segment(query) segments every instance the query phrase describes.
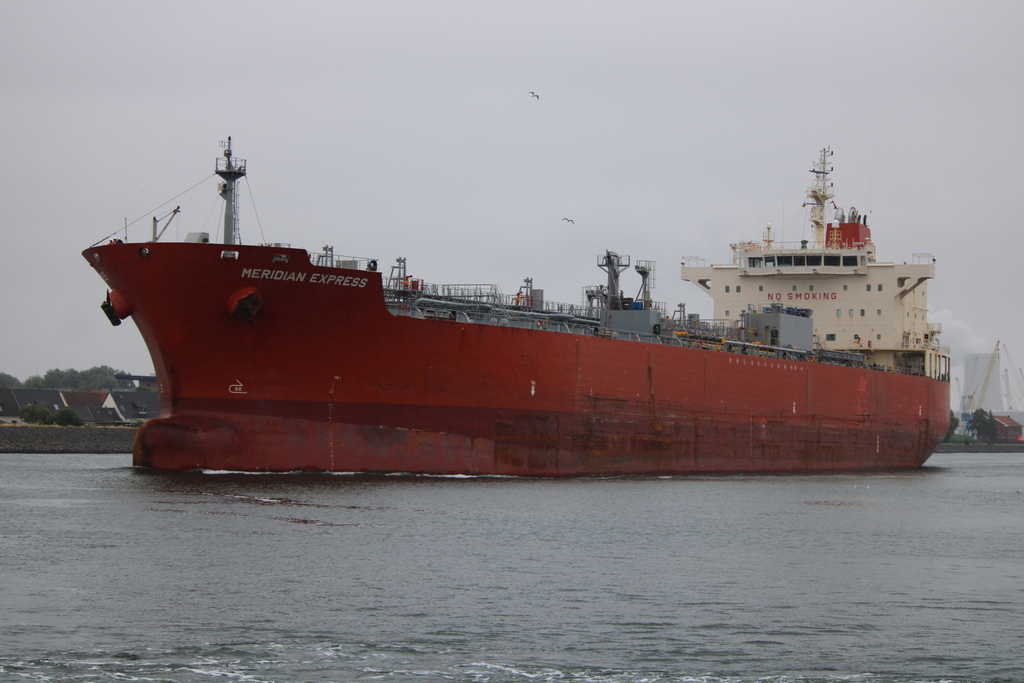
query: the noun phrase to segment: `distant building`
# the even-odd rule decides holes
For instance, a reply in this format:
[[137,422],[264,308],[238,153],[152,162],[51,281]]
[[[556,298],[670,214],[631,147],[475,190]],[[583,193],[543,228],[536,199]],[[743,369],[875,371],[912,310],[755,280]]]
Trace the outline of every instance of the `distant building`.
[[0,390],[0,421],[7,422],[19,422],[19,412],[22,407],[33,404],[40,405],[46,408],[52,413],[67,406],[59,390],[52,389],[5,388]]
[[86,407],[92,409],[97,409],[102,407],[107,397],[107,393],[83,391],[60,391],[64,406],[73,407]]
[[138,386],[150,389],[157,390],[158,386],[157,381],[155,376],[126,374],[119,373],[114,375],[117,380],[128,380],[135,381]]
[[64,408],[71,408],[79,414],[87,424],[119,424],[156,417],[159,412],[159,395],[154,392],[117,391],[103,392],[61,391],[55,389],[1,388],[0,393],[0,423],[20,423],[19,413],[22,407],[33,404],[44,406],[52,413]]
[[112,391],[103,406],[117,410],[124,421],[133,421],[150,419],[159,416],[159,394],[152,392],[118,391]]
[[1001,443],[1016,443],[1022,441],[1022,424],[1011,417],[1006,415],[992,415],[997,427],[997,441]]
[[20,407],[14,394],[12,389],[8,388],[0,388],[0,422],[13,422],[18,420],[18,415]]

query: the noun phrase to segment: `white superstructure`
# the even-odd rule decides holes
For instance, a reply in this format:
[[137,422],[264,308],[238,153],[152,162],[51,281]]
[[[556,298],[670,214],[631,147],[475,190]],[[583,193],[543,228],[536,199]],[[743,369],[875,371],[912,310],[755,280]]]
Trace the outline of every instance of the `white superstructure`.
[[[774,304],[813,310],[815,342],[824,348],[865,354],[867,362],[949,380],[949,352],[937,342],[942,326],[928,323],[927,282],[935,275],[935,258],[928,254],[915,254],[913,263],[878,262],[867,221],[854,207],[847,212],[832,203],[832,184],[828,181],[830,149],[823,149],[814,170],[815,180],[809,189],[806,205],[811,207],[812,239],[790,244],[775,241],[770,224],[760,241],[732,243],[732,263],[720,265],[694,266],[684,260],[681,277],[711,295],[714,301],[714,319],[737,321],[750,309],[762,310]],[[771,330],[751,331],[768,343]],[[825,218],[830,209],[833,215],[831,222]]]

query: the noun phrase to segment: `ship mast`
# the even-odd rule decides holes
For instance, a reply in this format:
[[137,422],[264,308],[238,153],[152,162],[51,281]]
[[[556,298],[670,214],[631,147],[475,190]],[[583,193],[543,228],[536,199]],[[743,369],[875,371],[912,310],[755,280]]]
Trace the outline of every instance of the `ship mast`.
[[607,310],[623,310],[623,298],[619,283],[619,275],[630,266],[630,257],[606,250],[606,255],[598,258],[598,266],[608,273],[607,288],[607,293],[605,302]]
[[819,161],[811,172],[815,174],[815,181],[808,190],[807,199],[804,206],[811,206],[810,219],[813,230],[814,243],[816,248],[825,248],[825,208],[827,201],[833,198],[832,183],[828,181],[827,175],[834,169],[827,164],[833,153],[830,148],[821,149]]
[[231,140],[230,135],[227,141],[220,144],[225,150],[222,158],[218,158],[216,162],[216,173],[225,181],[219,184],[219,192],[225,202],[223,244],[235,244],[240,242],[237,223],[237,200],[235,192],[235,182],[246,174],[246,160],[232,157]]

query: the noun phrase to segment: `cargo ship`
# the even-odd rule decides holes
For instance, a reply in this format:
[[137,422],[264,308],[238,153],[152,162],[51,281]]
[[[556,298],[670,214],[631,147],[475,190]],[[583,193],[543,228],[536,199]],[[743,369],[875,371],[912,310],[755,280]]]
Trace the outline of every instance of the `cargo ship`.
[[214,167],[225,208],[220,241],[192,232],[181,242],[162,241],[154,218],[152,240],[132,243],[117,239],[85,249],[83,256],[108,285],[102,309],[114,325],[132,317],[152,355],[160,399],[160,415],[142,424],[135,439],[133,465],[170,471],[329,472],[551,477],[872,471],[919,468],[944,436],[949,420],[949,356],[927,318],[926,285],[934,275],[935,261],[907,266],[877,262],[866,218],[831,204],[829,150],[822,152],[807,199],[815,238],[793,245],[775,242],[769,228],[763,241],[733,244],[733,263],[707,267],[684,262],[683,278],[714,298],[715,318],[708,320],[652,301],[653,261],[633,264],[641,283],[637,297],[624,297],[622,275],[630,266],[629,256],[608,250],[596,260],[604,283],[586,288],[576,305],[548,301],[530,278],[512,295],[493,285],[435,285],[409,273],[403,257],[385,272],[374,258],[339,256],[329,246],[316,253],[282,244],[240,244],[234,185],[246,174],[246,161],[232,155],[230,139]]

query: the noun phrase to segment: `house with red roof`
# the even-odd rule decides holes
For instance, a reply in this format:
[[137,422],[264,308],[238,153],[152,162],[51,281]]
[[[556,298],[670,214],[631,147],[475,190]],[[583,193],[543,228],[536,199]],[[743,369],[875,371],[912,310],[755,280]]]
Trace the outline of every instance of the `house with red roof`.
[[1016,443],[1024,441],[1024,437],[1022,437],[1022,424],[1010,417],[1005,415],[993,415],[997,430],[997,442],[1002,443]]

